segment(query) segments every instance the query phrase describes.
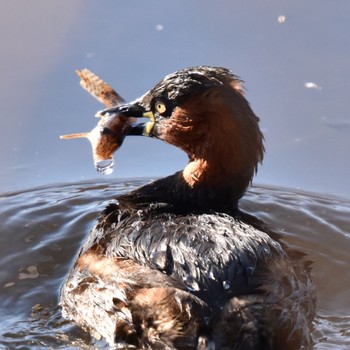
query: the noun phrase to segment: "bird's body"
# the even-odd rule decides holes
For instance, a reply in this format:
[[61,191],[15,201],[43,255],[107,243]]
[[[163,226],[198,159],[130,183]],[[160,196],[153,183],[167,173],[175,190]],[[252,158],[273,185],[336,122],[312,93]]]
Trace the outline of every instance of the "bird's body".
[[136,126],[130,133],[157,137],[182,149],[189,155],[189,163],[183,171],[144,186],[128,194],[117,197],[116,202],[108,206],[85,242],[61,292],[61,303],[65,316],[95,335],[104,337],[109,343],[124,347],[163,349],[297,349],[311,344],[309,327],[314,313],[314,289],[301,254],[282,245],[275,234],[266,229],[260,221],[238,210],[238,201],[246,189],[263,154],[262,135],[258,127],[258,120],[243,97],[239,80],[224,68],[195,67],[169,75],[152,90],[132,104],[109,109],[107,113],[115,113],[137,118],[152,111],[151,122],[142,127]]

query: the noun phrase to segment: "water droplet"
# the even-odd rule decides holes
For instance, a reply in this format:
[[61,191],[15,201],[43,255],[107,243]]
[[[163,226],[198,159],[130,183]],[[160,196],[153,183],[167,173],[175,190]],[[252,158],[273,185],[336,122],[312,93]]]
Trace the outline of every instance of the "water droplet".
[[166,251],[154,251],[150,254],[150,258],[153,263],[161,270],[165,270],[166,269],[167,261],[166,255]]
[[112,173],[113,172],[114,162],[112,158],[111,159],[107,159],[95,162],[95,167],[97,171],[104,175],[108,175]]
[[312,89],[320,90],[323,88],[317,84],[313,82],[305,82],[304,84],[305,88]]
[[199,291],[200,289],[198,284],[195,278],[191,275],[188,275],[183,278],[184,282],[188,290],[193,291]]
[[209,325],[210,321],[210,317],[209,316],[205,316],[207,317],[203,317],[205,318],[203,319],[205,324],[208,325]]
[[286,16],[282,15],[279,15],[277,19],[278,23],[282,24],[285,23],[286,19]]
[[213,280],[216,280],[216,278],[213,271],[210,271],[209,274],[209,278]]
[[231,283],[228,281],[223,281],[223,286],[225,290],[227,290],[231,288]]
[[140,231],[140,229],[144,226],[144,222],[140,220],[136,221],[135,221],[130,225],[134,228],[135,228],[136,231]]

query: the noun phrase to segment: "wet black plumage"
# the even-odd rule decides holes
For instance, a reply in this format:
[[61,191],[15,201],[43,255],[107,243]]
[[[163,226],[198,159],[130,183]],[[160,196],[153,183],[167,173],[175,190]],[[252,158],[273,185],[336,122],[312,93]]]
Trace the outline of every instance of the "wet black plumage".
[[[301,254],[281,244],[277,235],[269,231],[259,220],[238,210],[238,201],[246,189],[263,154],[262,136],[258,127],[258,120],[243,97],[239,79],[223,68],[207,67],[194,67],[169,75],[145,95],[131,105],[114,108],[110,112],[139,117],[146,111],[152,111],[155,121],[149,136],[157,137],[181,148],[189,154],[189,164],[184,171],[146,185],[128,194],[117,197],[116,202],[107,207],[81,249],[79,255],[62,288],[61,301],[64,315],[96,336],[101,336],[120,347],[130,347],[160,349],[295,349],[311,345],[310,328],[315,306],[314,288],[309,275],[309,269]],[[155,106],[159,100],[167,111],[160,113]],[[211,136],[217,132],[221,133],[218,138]]]

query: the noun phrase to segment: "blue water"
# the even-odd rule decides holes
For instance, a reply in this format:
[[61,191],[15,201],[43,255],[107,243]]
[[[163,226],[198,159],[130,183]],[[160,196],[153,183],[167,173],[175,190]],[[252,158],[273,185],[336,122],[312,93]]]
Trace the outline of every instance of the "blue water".
[[[29,189],[19,192],[3,193],[0,198],[0,216],[2,224],[0,239],[0,312],[1,319],[0,334],[0,349],[42,349],[46,348],[77,349],[90,349],[107,347],[104,342],[91,339],[90,336],[62,319],[60,309],[57,305],[59,288],[73,261],[76,253],[82,241],[94,224],[100,211],[118,194],[129,191],[149,181],[149,179],[128,181],[95,181],[55,185]],[[300,192],[279,188],[256,186],[249,190],[241,203],[242,208],[260,218],[283,235],[284,239],[288,244],[305,253],[313,263],[312,275],[317,288],[318,304],[313,335],[315,342],[314,349],[348,349],[350,345],[350,274],[349,269],[350,233],[350,201],[338,197]]]

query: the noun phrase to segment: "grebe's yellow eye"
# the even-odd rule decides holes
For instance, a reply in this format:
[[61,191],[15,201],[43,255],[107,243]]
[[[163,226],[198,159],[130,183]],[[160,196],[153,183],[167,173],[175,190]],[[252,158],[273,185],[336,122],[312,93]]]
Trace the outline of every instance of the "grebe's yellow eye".
[[166,112],[166,105],[161,101],[157,100],[155,104],[155,110],[160,114],[162,114]]

